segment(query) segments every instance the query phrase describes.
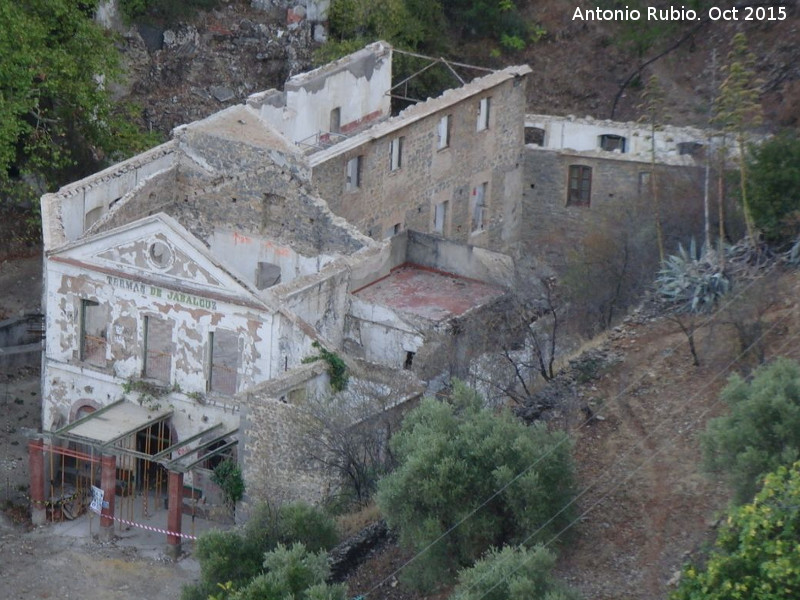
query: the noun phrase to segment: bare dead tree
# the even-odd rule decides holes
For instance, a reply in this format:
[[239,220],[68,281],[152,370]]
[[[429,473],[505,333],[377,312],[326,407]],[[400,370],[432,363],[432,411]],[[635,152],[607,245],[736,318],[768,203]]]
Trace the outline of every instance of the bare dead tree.
[[394,460],[387,442],[399,424],[399,411],[392,408],[398,399],[397,390],[391,386],[360,379],[351,379],[347,390],[333,395],[307,399],[302,407],[302,428],[308,467],[313,470],[320,470],[340,481],[343,495],[359,504],[367,502],[375,490],[378,478],[392,468]]

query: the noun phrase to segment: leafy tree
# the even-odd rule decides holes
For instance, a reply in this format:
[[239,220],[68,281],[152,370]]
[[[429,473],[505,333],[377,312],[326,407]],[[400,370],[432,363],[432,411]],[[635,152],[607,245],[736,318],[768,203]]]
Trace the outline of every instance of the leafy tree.
[[702,439],[706,466],[710,470],[723,472],[734,488],[737,502],[746,502],[752,498],[765,474],[783,465],[789,465],[800,457],[800,365],[791,360],[782,358],[756,369],[751,382],[734,375],[722,393],[722,398],[730,407],[730,414],[711,420]]
[[152,141],[137,130],[129,112],[114,115],[107,84],[121,77],[120,59],[111,36],[92,20],[97,0],[26,0],[26,2],[0,2],[0,171],[0,193],[17,202],[31,202],[44,190],[53,188],[76,176],[96,170],[97,163],[148,146]]
[[768,241],[777,242],[792,240],[800,234],[800,139],[795,135],[785,134],[773,138],[754,148],[748,162],[748,171],[750,175],[748,182],[748,193],[751,211],[754,223]]
[[555,562],[555,555],[540,545],[529,548],[506,547],[502,549],[492,548],[474,566],[460,571],[457,586],[449,600],[528,600],[532,599],[545,600],[572,600],[580,597],[554,578],[552,572]]
[[236,504],[244,497],[245,485],[240,466],[235,460],[228,458],[217,465],[214,469],[211,476],[212,481],[221,489],[224,495],[226,503],[232,512],[234,512]]
[[797,545],[800,534],[800,462],[790,467],[780,467],[776,472],[766,476],[763,488],[752,503],[734,509],[720,532],[714,548],[703,570],[693,566],[687,567],[678,590],[671,595],[671,600],[729,600],[749,598],[768,600],[793,600],[800,597],[800,556]]
[[761,107],[759,101],[759,88],[760,82],[756,76],[755,57],[749,50],[746,36],[742,33],[737,33],[733,39],[732,48],[728,55],[728,63],[723,69],[724,78],[716,101],[714,121],[733,136],[739,152],[740,195],[748,237],[754,247],[756,242],[753,218],[748,198],[748,192],[746,150],[748,129],[759,126],[762,120]]
[[276,549],[265,554],[263,566],[264,572],[256,577],[237,592],[229,596],[230,600],[346,600],[346,587],[342,584],[327,585],[326,580],[330,574],[327,555],[323,550],[315,554],[308,551],[302,543],[296,543],[289,547],[279,543]]
[[534,541],[568,522],[569,514],[558,512],[571,499],[573,470],[568,439],[563,432],[550,432],[543,423],[528,428],[506,412],[496,414],[483,408],[483,398],[462,383],[455,380],[451,401],[444,403],[428,397],[407,416],[400,431],[390,442],[400,467],[379,482],[378,504],[391,527],[398,531],[402,545],[422,554],[406,573],[407,579],[417,587],[426,588],[452,579],[457,568],[471,564],[491,546],[520,540],[542,527]]

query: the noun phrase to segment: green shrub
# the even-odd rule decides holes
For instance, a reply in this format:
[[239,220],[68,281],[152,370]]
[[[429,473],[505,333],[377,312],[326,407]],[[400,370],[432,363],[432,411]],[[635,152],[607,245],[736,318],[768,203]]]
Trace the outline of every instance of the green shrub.
[[768,242],[781,243],[793,240],[800,234],[800,139],[795,135],[783,135],[771,139],[753,149],[748,166],[749,178],[748,182],[750,211],[755,224]]
[[263,546],[266,550],[271,549],[278,543],[289,545],[295,542],[300,542],[311,552],[330,549],[339,542],[334,519],[321,508],[302,502],[284,504],[277,509],[266,503],[258,505],[253,511],[244,529],[245,536],[254,543]]
[[265,555],[263,564],[264,572],[231,596],[229,600],[263,600],[272,599],[313,600],[346,600],[346,587],[341,584],[329,585],[325,583],[330,574],[326,552],[313,553],[307,550],[302,543],[295,543],[290,547],[280,544],[272,551]]
[[678,590],[670,596],[671,600],[725,600],[739,598],[774,600],[796,600],[800,595],[800,553],[796,547],[800,535],[800,462],[790,467],[782,467],[766,477],[763,488],[752,503],[734,509],[721,529],[713,551],[702,569],[691,566],[686,568]]
[[496,414],[483,408],[481,396],[456,380],[451,401],[446,403],[427,398],[407,416],[400,431],[390,442],[399,464],[395,472],[380,481],[377,502],[391,527],[398,531],[402,545],[423,555],[407,569],[406,578],[418,588],[427,588],[452,580],[457,568],[470,565],[490,547],[520,541],[541,527],[539,534],[531,538],[533,542],[564,526],[569,520],[568,511],[558,513],[571,500],[573,469],[568,438],[561,432],[550,432],[543,424],[527,427],[507,413]]
[[501,550],[493,548],[472,567],[459,571],[458,584],[449,600],[571,600],[579,597],[554,578],[552,572],[555,562],[555,555],[539,544],[531,549],[508,547]]
[[219,0],[120,0],[120,9],[124,19],[127,23],[138,22],[154,22],[166,24],[171,24],[188,17],[201,10],[209,10],[218,6]]
[[800,457],[800,365],[788,359],[779,359],[754,371],[752,382],[734,375],[722,393],[722,398],[730,407],[730,414],[710,421],[702,439],[706,469],[723,472],[734,489],[737,503],[749,501],[757,490],[764,475],[783,465],[789,465]]
[[275,508],[266,503],[257,505],[244,527],[229,531],[212,531],[200,536],[195,553],[201,568],[201,578],[199,583],[183,587],[181,599],[186,600],[205,600],[212,595],[226,597],[225,592],[217,585],[232,582],[234,589],[239,589],[262,573],[265,554],[272,551],[280,544],[289,545],[299,541],[312,552],[327,551],[338,542],[334,520],[321,509],[302,502],[295,502]]

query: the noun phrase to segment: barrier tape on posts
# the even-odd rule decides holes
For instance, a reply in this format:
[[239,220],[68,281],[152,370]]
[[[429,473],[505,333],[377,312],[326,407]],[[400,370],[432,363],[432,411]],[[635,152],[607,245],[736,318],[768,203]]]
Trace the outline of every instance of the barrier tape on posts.
[[[107,515],[101,515],[107,518],[111,518],[115,521],[120,523],[150,531],[192,540],[197,540],[198,538],[192,535],[180,533],[158,528],[127,520],[115,516]],[[93,511],[96,512],[100,515],[100,511]]]

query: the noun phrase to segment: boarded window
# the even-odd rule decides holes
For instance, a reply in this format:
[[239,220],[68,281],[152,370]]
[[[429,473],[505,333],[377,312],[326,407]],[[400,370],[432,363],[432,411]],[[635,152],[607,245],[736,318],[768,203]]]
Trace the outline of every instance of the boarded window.
[[489,125],[491,99],[488,97],[480,100],[478,107],[477,131],[488,129]]
[[606,134],[599,136],[599,140],[600,148],[605,151],[613,151],[622,153],[626,153],[626,138],[622,136],[613,134]]
[[362,156],[357,156],[352,158],[347,162],[346,169],[346,189],[350,191],[358,189],[361,184],[361,173],[363,158]]
[[147,316],[144,320],[144,356],[143,377],[154,379],[167,383],[171,381],[172,335],[172,323],[166,320]]
[[524,144],[531,144],[539,146],[544,146],[545,134],[545,130],[541,128],[533,127],[525,127],[524,132]]
[[228,394],[235,394],[237,387],[237,377],[239,357],[239,343],[238,336],[233,332],[225,330],[217,330],[209,334],[209,376],[208,387],[210,391]]
[[80,360],[98,366],[106,366],[107,330],[106,317],[98,302],[83,299],[81,303],[80,324]]
[[405,137],[398,137],[390,142],[390,170],[395,171],[400,169],[402,165],[402,154],[404,141]]
[[488,181],[474,187],[472,191],[471,202],[471,211],[472,215],[471,226],[472,233],[483,231],[484,227]]
[[439,121],[437,131],[438,139],[437,148],[440,150],[449,147],[450,143],[451,127],[452,115],[445,115]]
[[447,219],[448,205],[448,201],[443,201],[443,202],[436,204],[434,210],[434,232],[441,234],[443,234],[445,230]]
[[262,290],[280,283],[281,277],[281,267],[275,264],[268,262],[258,262],[256,273],[256,285],[257,289]]
[[592,170],[591,167],[580,165],[571,165],[569,168],[569,174],[567,206],[590,206]]

